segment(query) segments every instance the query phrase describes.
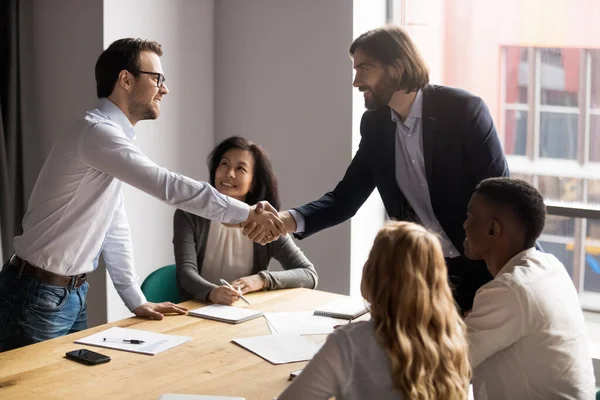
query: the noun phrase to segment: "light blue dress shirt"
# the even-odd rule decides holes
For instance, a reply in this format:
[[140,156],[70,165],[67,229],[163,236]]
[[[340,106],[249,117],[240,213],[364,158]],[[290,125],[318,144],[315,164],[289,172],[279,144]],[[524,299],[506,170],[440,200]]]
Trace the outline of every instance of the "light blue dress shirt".
[[97,107],[89,111],[56,141],[39,175],[30,198],[26,215],[23,220],[23,234],[14,238],[14,248],[17,256],[40,268],[63,276],[76,275],[92,272],[101,251],[109,273],[117,291],[129,309],[133,310],[146,301],[138,283],[138,277],[135,270],[129,224],[125,210],[121,188],[123,181],[170,205],[208,219],[231,223],[238,223],[246,220],[249,214],[249,205],[221,194],[206,182],[199,182],[170,171],[154,163],[132,142],[135,135],[132,125],[124,113],[108,99],[101,99]]

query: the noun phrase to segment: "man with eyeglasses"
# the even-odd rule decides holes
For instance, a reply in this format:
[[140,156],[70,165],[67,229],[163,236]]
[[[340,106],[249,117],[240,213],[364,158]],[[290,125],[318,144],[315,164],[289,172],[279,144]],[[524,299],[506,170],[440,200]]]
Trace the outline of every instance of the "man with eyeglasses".
[[123,202],[122,183],[127,183],[170,205],[212,220],[235,224],[253,222],[263,227],[263,235],[268,241],[275,240],[286,229],[269,203],[259,205],[260,212],[242,202],[221,194],[207,183],[196,181],[158,166],[133,145],[134,127],[138,121],[159,118],[161,101],[168,92],[160,60],[163,48],[154,41],[127,38],[115,41],[100,55],[95,70],[99,103],[95,109],[90,110],[56,141],[37,179],[23,222],[23,234],[14,238],[14,254],[4,265],[0,274],[0,352],[78,331],[87,328],[86,276],[95,269],[101,253],[117,291],[128,308],[137,316],[160,320],[167,313],[186,314],[186,309],[168,302],[160,303],[147,302],[140,288],[135,270],[129,225]]

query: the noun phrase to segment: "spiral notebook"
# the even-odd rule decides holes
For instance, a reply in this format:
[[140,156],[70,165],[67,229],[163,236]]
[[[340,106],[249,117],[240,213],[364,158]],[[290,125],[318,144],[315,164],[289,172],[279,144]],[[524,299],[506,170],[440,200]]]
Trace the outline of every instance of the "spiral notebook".
[[362,298],[356,298],[347,297],[343,298],[337,299],[320,308],[319,308],[314,311],[314,315],[325,316],[342,319],[353,320],[365,314],[369,311],[367,304]]

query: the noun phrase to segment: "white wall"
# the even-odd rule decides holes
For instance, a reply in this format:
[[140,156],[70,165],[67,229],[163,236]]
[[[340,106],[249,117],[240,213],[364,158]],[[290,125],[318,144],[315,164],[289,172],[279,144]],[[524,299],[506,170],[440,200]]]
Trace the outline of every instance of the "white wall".
[[[170,93],[161,101],[161,114],[157,121],[141,121],[135,128],[137,136],[136,144],[152,159],[160,165],[193,178],[203,180],[208,178],[205,160],[214,143],[214,82],[213,59],[214,28],[213,23],[214,5],[212,0],[104,0],[104,48],[115,40],[125,37],[138,37],[155,40],[163,46],[164,54],[161,61]],[[174,262],[172,243],[172,219],[175,209],[127,185],[124,190],[126,208],[131,226],[136,267],[141,283],[146,276],[160,267]],[[118,320],[130,315],[108,279],[108,321]]]
[[[385,220],[385,209],[377,188],[351,221],[351,253],[350,294],[356,297],[360,295],[360,285],[363,267],[367,259],[375,237]],[[370,30],[382,26],[386,21],[386,0],[353,0],[353,39]],[[361,139],[360,130],[360,121],[365,110],[363,93],[353,88],[352,95],[352,154],[356,153]]]
[[[23,117],[25,194],[29,197],[38,174],[49,151],[56,138],[69,127],[76,117],[80,116],[96,103],[94,73],[95,62],[102,49],[102,0],[57,0],[49,1],[25,0],[21,2],[22,44],[21,58],[22,72]],[[88,299],[88,308],[90,325],[106,322],[106,304],[105,277],[101,271],[97,271],[89,276],[90,288]]]
[[[353,2],[346,0],[279,1],[275,0],[177,0],[58,0],[48,1],[24,0],[23,9],[24,40],[27,44],[22,56],[25,67],[25,135],[28,143],[26,161],[26,189],[28,194],[54,139],[70,125],[74,119],[96,103],[94,65],[101,51],[116,39],[129,36],[153,39],[162,44],[165,52],[162,61],[170,92],[163,103],[159,120],[141,122],[136,127],[138,146],[151,158],[161,165],[196,179],[207,179],[206,157],[216,141],[232,135],[245,135],[264,145],[271,155],[279,180],[284,207],[297,206],[317,198],[335,186],[349,164],[353,153],[352,90],[352,71],[347,49],[356,33],[353,29]],[[154,270],[173,261],[172,244],[172,208],[130,187],[125,187],[125,202],[131,225],[136,265],[141,281]],[[320,289],[346,293],[350,292],[351,230],[349,222],[298,242],[320,271]],[[92,273],[89,300],[90,325],[130,316],[103,270]]]
[[[317,198],[334,187],[349,164],[352,154],[352,69],[347,50],[352,38],[352,0],[307,0],[297,1],[263,0],[242,1],[236,0],[220,0],[215,3],[215,71],[216,75],[215,116],[216,139],[221,140],[232,135],[245,136],[264,146],[271,156],[280,185],[283,208],[298,206]],[[348,294],[350,286],[350,226],[348,222],[297,242],[316,267],[320,276],[319,289]]]

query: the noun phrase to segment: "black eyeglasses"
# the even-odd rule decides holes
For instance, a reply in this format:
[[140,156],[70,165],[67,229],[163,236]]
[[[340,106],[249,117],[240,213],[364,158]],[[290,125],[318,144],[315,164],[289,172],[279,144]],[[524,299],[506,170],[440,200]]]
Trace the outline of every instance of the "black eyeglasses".
[[163,85],[166,79],[164,75],[162,73],[152,72],[138,70],[133,72],[138,73],[140,73],[152,75],[156,75],[157,77],[156,83],[159,88]]

